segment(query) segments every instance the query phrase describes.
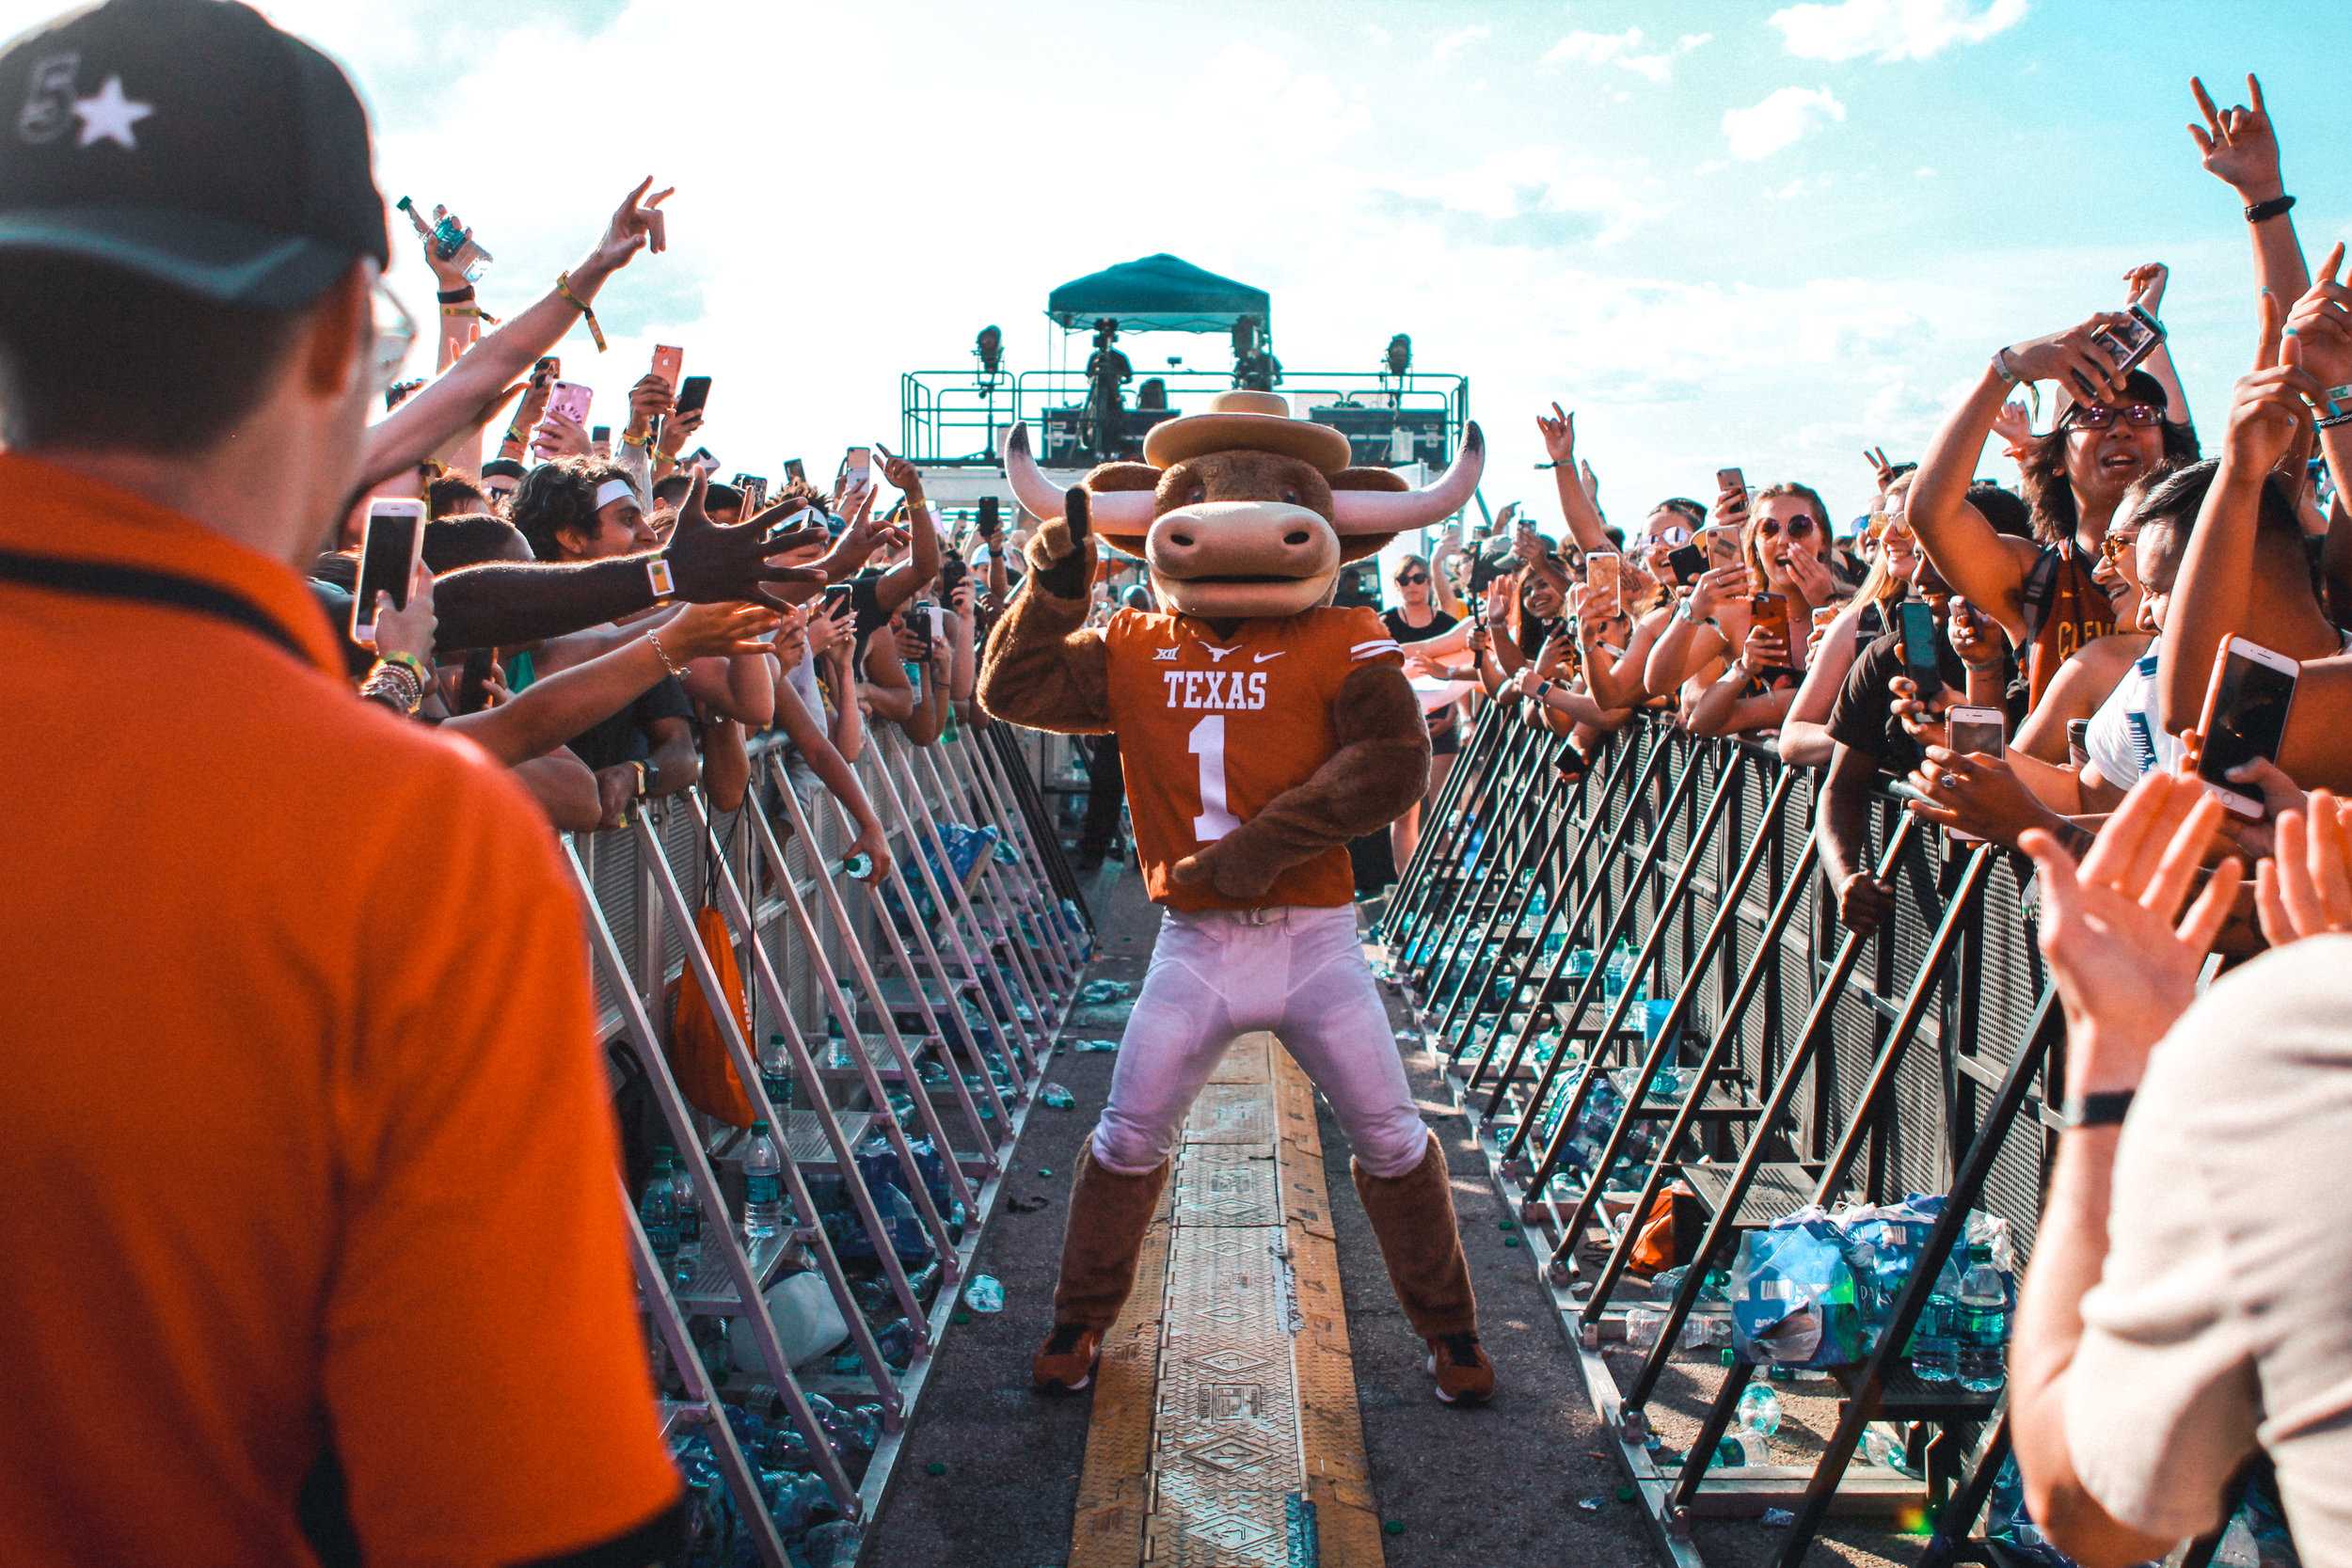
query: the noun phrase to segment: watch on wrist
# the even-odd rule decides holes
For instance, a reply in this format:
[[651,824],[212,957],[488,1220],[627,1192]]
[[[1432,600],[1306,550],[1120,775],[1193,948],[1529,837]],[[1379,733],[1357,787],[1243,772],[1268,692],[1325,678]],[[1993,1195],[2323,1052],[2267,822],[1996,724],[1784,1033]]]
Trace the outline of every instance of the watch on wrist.
[[2135,1096],[2135,1090],[2125,1089],[2067,1097],[2061,1105],[2060,1117],[2062,1126],[2070,1130],[2113,1126],[2122,1123]]

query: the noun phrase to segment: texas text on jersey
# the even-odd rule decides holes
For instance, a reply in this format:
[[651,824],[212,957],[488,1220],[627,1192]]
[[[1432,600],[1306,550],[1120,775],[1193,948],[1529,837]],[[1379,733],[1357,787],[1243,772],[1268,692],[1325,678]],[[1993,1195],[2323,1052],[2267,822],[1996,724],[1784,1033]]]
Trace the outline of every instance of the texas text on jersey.
[[1334,847],[1284,872],[1263,898],[1231,899],[1205,886],[1178,886],[1170,878],[1173,865],[1248,820],[1270,800],[1311,778],[1336,750],[1329,711],[1341,685],[1354,669],[1369,663],[1402,664],[1396,643],[1371,610],[1323,608],[1284,619],[1241,621],[1232,638],[1218,638],[1207,624],[1186,616],[1121,610],[1106,628],[1109,710],[1120,745],[1130,812],[1150,897],[1167,906],[1185,911],[1285,905],[1332,908],[1353,901],[1353,876],[1345,848]]

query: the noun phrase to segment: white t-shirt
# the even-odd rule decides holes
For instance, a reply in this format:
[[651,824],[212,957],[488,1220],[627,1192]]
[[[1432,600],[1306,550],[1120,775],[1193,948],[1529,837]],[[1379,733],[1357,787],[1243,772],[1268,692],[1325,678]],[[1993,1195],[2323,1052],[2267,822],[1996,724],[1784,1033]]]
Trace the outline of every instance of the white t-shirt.
[[2107,784],[2125,790],[2150,770],[2171,770],[2185,752],[2180,737],[2164,730],[2153,716],[2154,691],[2158,655],[2156,642],[2152,641],[2145,654],[2132,664],[2090,721],[2085,740],[2087,753]]
[[2185,1537],[2218,1524],[2223,1487],[2257,1445],[2271,1458],[2301,1560],[2312,1568],[2352,1565],[2352,1234],[2340,1197],[2345,1148],[2352,1146],[2352,1032],[2344,1024],[2345,974],[2352,961],[2352,937],[2308,938],[2263,956],[2217,982],[2174,1025],[2153,1053],[2116,1148],[2107,1253],[2098,1284],[2082,1300],[2083,1335],[2065,1380],[2065,1431],[2076,1475],[2109,1515],[2152,1536]]

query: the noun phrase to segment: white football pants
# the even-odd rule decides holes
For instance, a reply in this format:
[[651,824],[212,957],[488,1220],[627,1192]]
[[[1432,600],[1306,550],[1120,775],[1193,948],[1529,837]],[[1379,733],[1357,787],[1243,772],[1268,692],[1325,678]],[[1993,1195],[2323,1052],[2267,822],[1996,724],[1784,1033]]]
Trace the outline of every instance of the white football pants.
[[1415,1168],[1425,1157],[1428,1135],[1412,1097],[1387,1015],[1359,946],[1353,905],[1331,908],[1282,907],[1248,911],[1165,911],[1145,979],[1125,1027],[1105,1108],[1092,1136],[1095,1159],[1115,1171],[1138,1175],[1156,1167],[1174,1152],[1188,1111],[1232,1039],[1257,1030],[1274,1032],[1329,1102],[1361,1166],[1373,1176],[1393,1178]]

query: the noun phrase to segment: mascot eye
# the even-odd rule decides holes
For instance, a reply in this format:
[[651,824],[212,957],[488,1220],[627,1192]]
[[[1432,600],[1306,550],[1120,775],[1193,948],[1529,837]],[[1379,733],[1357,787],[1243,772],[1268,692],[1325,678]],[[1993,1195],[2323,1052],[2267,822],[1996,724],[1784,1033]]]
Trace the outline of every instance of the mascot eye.
[[1299,493],[1294,488],[1287,488],[1282,491],[1280,499],[1285,504],[1299,504]]
[[1184,505],[1198,504],[1205,500],[1205,483],[1196,483],[1186,490]]

